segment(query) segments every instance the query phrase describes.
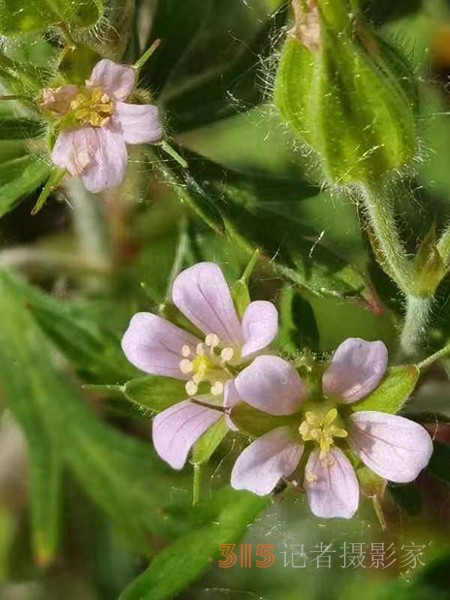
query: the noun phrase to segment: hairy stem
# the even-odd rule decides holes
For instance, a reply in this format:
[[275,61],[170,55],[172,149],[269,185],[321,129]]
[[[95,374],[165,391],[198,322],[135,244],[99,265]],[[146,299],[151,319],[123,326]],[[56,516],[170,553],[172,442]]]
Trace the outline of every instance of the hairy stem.
[[363,183],[359,187],[365,211],[375,237],[375,242],[385,264],[386,270],[405,294],[413,294],[413,287],[414,281],[412,264],[408,257],[398,231],[391,200],[383,187],[367,183]]
[[406,314],[400,344],[403,355],[409,359],[417,359],[424,355],[426,337],[432,308],[433,298],[429,297],[408,296],[407,301]]

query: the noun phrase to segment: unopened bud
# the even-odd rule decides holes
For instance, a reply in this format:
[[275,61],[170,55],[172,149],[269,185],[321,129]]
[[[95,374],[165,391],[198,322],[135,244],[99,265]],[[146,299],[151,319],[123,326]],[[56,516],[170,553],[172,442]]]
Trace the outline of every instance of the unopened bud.
[[376,34],[357,12],[356,0],[294,0],[295,25],[284,45],[275,83],[275,101],[283,117],[300,139],[308,144],[318,154],[328,181],[340,184],[348,184],[377,179],[388,171],[401,169],[410,163],[417,154],[417,142],[415,117],[417,92],[410,69],[401,54]]

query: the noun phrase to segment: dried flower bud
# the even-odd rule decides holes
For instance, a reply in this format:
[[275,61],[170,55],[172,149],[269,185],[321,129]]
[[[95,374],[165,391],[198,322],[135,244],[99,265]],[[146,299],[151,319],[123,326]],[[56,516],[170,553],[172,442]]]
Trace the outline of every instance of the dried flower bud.
[[365,23],[357,12],[354,0],[294,0],[295,25],[283,49],[275,84],[275,101],[283,117],[299,137],[317,152],[328,180],[340,184],[347,184],[379,178],[387,171],[402,168],[413,160],[417,152],[415,117],[417,94],[410,70],[404,58]]

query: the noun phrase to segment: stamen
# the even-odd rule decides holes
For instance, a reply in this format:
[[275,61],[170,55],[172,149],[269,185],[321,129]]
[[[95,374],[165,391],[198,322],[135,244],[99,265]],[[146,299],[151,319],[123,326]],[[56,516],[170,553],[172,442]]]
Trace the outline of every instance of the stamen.
[[217,335],[213,333],[208,333],[205,339],[205,345],[213,349],[213,348],[217,347],[220,343],[220,339]]
[[198,385],[200,383],[204,380],[204,375],[201,373],[198,372],[193,375],[192,380],[194,383]]
[[180,363],[180,369],[182,373],[187,374],[192,372],[194,367],[193,366],[193,362],[188,359],[182,359]]
[[312,471],[308,471],[306,472],[305,473],[305,479],[309,484],[313,484],[318,480],[318,476],[314,473]]
[[224,362],[228,362],[233,358],[234,352],[233,348],[229,347],[225,347],[221,352],[221,357]]
[[197,393],[198,389],[198,387],[195,383],[195,382],[191,380],[186,383],[185,387],[187,394],[191,396]]
[[190,345],[183,345],[182,348],[182,356],[186,358],[188,358],[191,354],[191,350],[189,346]]
[[211,393],[214,395],[219,395],[223,393],[224,387],[223,383],[221,382],[215,382],[213,386],[211,388]]
[[199,355],[204,355],[205,353],[204,344],[202,343],[198,343],[196,347],[196,353]]

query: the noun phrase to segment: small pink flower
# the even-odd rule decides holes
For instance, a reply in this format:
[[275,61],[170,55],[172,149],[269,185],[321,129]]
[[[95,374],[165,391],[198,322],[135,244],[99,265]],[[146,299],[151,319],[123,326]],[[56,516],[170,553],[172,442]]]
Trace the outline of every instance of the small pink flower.
[[[132,319],[122,339],[122,348],[129,361],[138,368],[151,375],[161,375],[186,381],[186,391],[190,398],[169,408],[156,416],[153,421],[153,440],[157,453],[175,469],[182,469],[192,444],[224,413],[204,405],[215,405],[219,398],[224,406],[229,407],[239,401],[234,385],[234,377],[242,365],[270,344],[278,331],[278,316],[275,306],[269,302],[257,301],[250,303],[240,321],[236,313],[230,291],[221,270],[215,263],[203,262],[180,272],[172,285],[172,298],[174,305],[206,336],[203,340],[156,315],[149,313],[138,313]],[[210,394],[198,394],[199,384],[209,384]]]
[[125,102],[135,87],[137,74],[135,68],[116,64],[110,60],[105,59],[97,63],[84,87],[69,85],[54,89],[49,88],[42,91],[41,104],[44,111],[61,120],[61,129],[52,152],[52,161],[58,166],[67,170],[72,176],[81,176],[86,188],[93,192],[97,192],[119,185],[124,179],[128,159],[126,144],[154,143],[161,139],[163,133],[157,106],[147,104],[133,104]]
[[349,338],[340,345],[322,379],[323,401],[309,401],[307,388],[293,367],[278,357],[264,356],[258,358],[235,378],[236,391],[242,399],[253,407],[273,415],[299,415],[298,424],[283,426],[274,429],[258,438],[241,453],[234,466],[231,482],[234,489],[248,489],[259,496],[270,493],[282,477],[289,477],[296,469],[305,450],[305,442],[311,450],[307,460],[303,482],[312,512],[318,517],[329,518],[338,517],[351,518],[359,505],[359,487],[354,468],[340,447],[344,441],[366,466],[385,479],[400,483],[412,481],[428,463],[433,449],[431,438],[425,429],[416,423],[399,416],[373,411],[348,412],[344,410],[339,415],[339,405],[349,404],[362,399],[377,387],[387,369],[387,350],[382,342],[369,342],[359,339]]

